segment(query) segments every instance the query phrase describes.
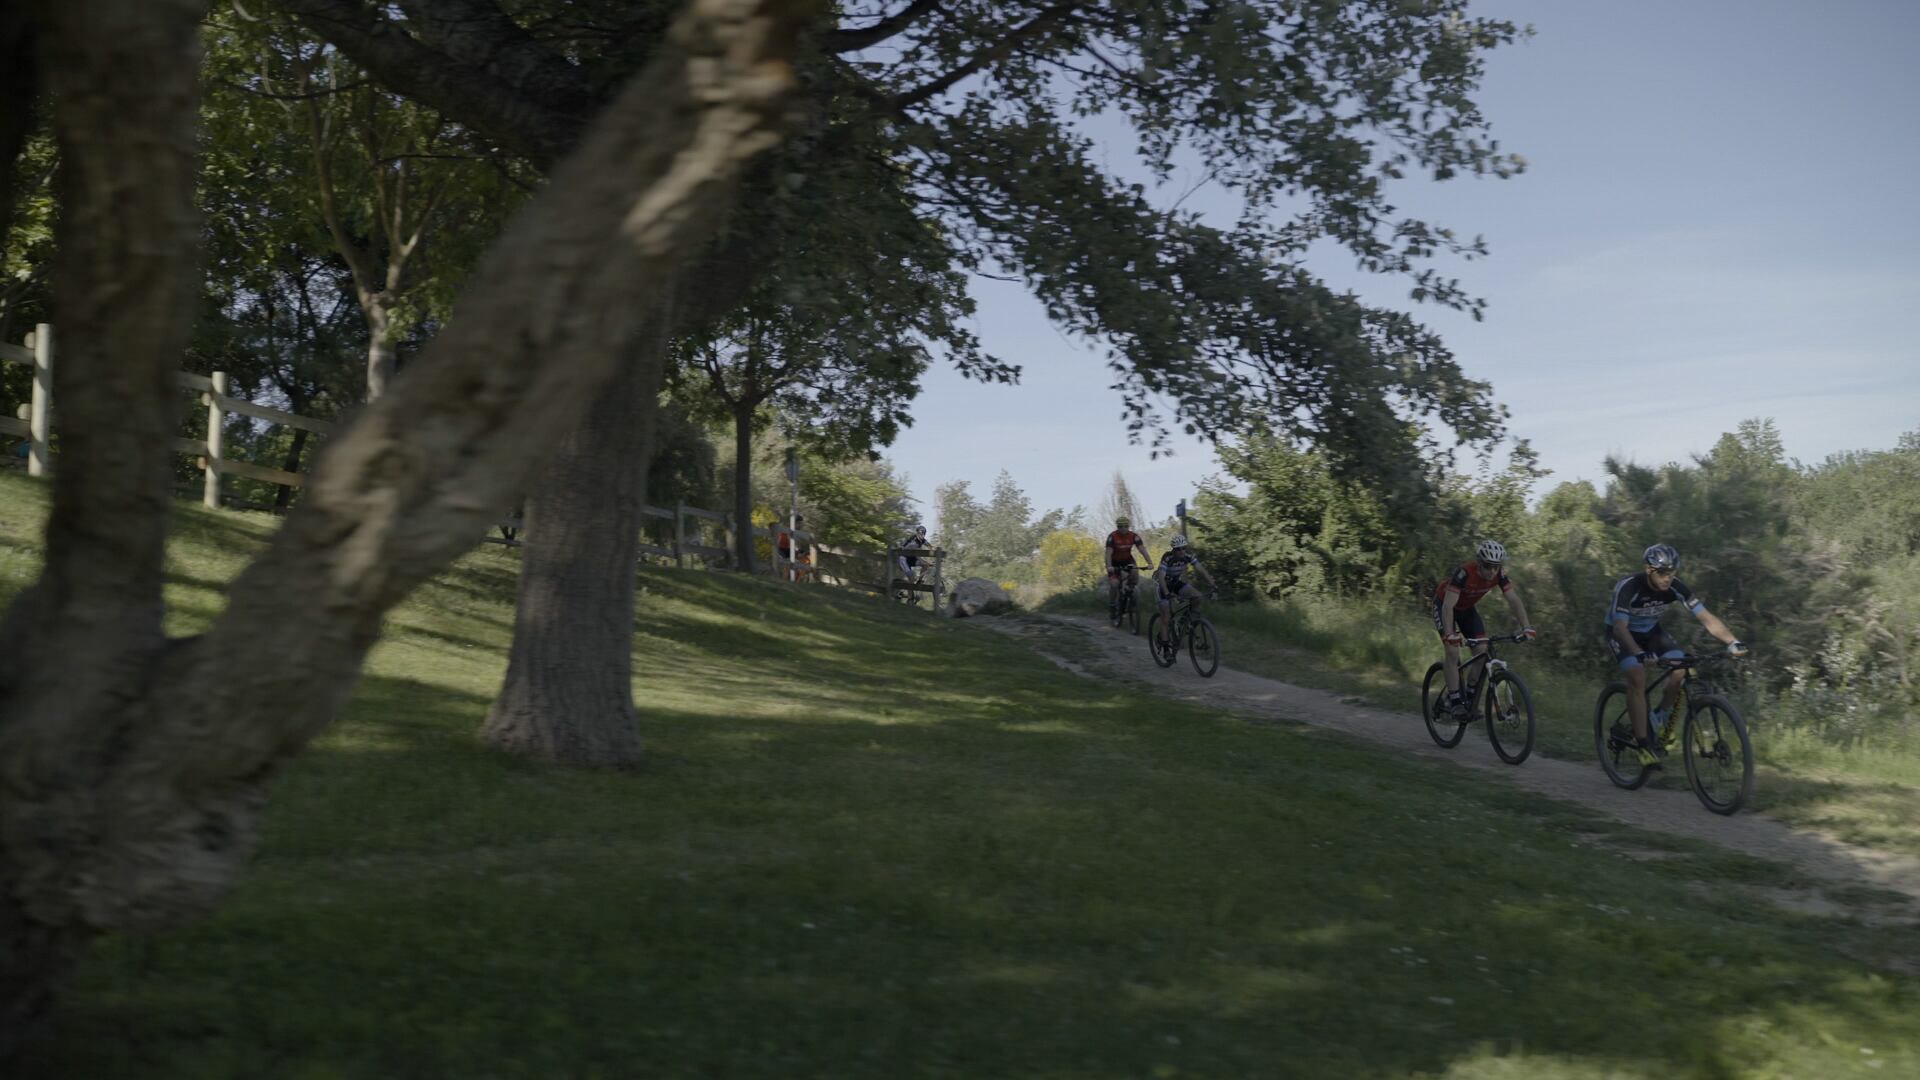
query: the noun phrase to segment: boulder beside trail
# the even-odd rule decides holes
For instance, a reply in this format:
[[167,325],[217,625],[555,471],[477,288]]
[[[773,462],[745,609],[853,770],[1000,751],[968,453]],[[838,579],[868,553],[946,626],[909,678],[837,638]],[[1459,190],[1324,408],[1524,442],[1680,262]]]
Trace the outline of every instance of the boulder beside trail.
[[997,583],[985,578],[968,578],[954,586],[949,614],[958,619],[976,615],[994,615],[1011,609],[1013,605],[1011,598],[1005,590]]

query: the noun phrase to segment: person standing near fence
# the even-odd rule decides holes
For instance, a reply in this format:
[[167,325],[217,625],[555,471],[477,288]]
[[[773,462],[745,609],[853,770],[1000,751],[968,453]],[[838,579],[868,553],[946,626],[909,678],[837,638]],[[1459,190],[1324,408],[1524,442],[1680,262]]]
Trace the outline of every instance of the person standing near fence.
[[788,565],[790,580],[802,580],[811,573],[811,555],[794,534],[804,530],[804,517],[796,512],[792,519],[791,531],[783,530],[778,533],[776,543],[777,556]]

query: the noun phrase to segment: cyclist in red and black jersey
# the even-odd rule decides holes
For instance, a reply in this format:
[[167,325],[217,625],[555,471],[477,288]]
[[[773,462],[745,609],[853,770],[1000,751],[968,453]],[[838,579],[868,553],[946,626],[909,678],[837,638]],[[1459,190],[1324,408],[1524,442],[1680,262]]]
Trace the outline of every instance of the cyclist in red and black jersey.
[[1140,535],[1132,531],[1130,519],[1123,515],[1116,518],[1115,529],[1105,540],[1105,555],[1111,616],[1117,615],[1122,586],[1130,590],[1137,588],[1139,568],[1133,554],[1137,550],[1150,568],[1154,562]]
[[[1461,645],[1469,638],[1487,637],[1484,623],[1476,609],[1479,600],[1494,589],[1500,589],[1524,636],[1530,640],[1538,635],[1528,619],[1518,591],[1503,570],[1507,555],[1503,545],[1493,540],[1484,540],[1477,546],[1475,559],[1464,564],[1436,588],[1433,597],[1434,624],[1444,643],[1444,665],[1450,705],[1456,717],[1467,713],[1471,707],[1461,691],[1459,670]],[[1485,653],[1487,646],[1483,643],[1475,646],[1475,653]]]

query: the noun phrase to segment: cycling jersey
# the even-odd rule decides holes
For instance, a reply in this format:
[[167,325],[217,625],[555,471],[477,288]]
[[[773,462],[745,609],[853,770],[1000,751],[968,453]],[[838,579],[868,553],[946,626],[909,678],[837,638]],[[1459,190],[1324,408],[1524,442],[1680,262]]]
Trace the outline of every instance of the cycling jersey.
[[1455,612],[1471,611],[1482,597],[1496,588],[1508,593],[1514,588],[1503,570],[1496,570],[1490,578],[1476,560],[1464,564],[1436,588],[1433,598],[1437,606],[1443,602],[1447,588],[1459,591],[1459,597],[1455,604]]
[[1669,605],[1680,604],[1697,616],[1705,610],[1704,605],[1681,580],[1673,578],[1665,589],[1655,588],[1643,571],[1622,579],[1613,587],[1608,617],[1608,628],[1625,621],[1630,631],[1638,634],[1653,630]]
[[1139,534],[1130,530],[1114,530],[1106,539],[1108,562],[1113,565],[1134,564],[1134,547],[1143,543]]
[[1188,571],[1200,566],[1199,560],[1184,549],[1174,549],[1165,553],[1158,564],[1163,580],[1170,584],[1176,584],[1183,581]]
[[[923,550],[931,547],[930,541],[924,538],[916,536],[909,536],[896,545],[900,548],[907,548]],[[908,567],[918,566],[918,557],[914,555],[900,556]]]

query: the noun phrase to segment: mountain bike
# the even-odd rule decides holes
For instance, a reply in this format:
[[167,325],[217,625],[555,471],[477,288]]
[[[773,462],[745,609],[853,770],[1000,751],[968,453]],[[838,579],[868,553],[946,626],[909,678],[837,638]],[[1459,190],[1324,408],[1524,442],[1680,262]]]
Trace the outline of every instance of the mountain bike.
[[[929,565],[924,559],[909,570],[906,577],[896,579],[897,582],[909,585],[924,584]],[[900,602],[919,607],[925,594],[920,589],[896,589],[895,598]]]
[[[1694,673],[1703,664],[1731,658],[1690,654],[1656,661],[1665,670],[1646,687],[1650,723],[1657,689],[1677,671],[1681,673],[1681,692],[1664,727],[1657,732],[1664,749],[1681,751],[1689,784],[1706,809],[1723,816],[1735,813],[1751,798],[1754,784],[1754,757],[1746,726],[1737,708],[1706,679]],[[1604,688],[1597,702],[1595,714],[1595,746],[1603,769],[1614,784],[1630,791],[1644,785],[1657,765],[1642,765],[1635,748],[1625,681],[1615,681]]]
[[1137,598],[1138,586],[1126,584],[1127,575],[1123,573],[1109,578],[1111,586],[1118,589],[1118,596],[1110,605],[1110,621],[1115,628],[1127,625],[1134,636],[1138,636],[1141,629]]
[[1507,764],[1518,765],[1527,759],[1535,743],[1536,723],[1530,693],[1522,678],[1494,654],[1495,643],[1519,643],[1527,639],[1521,634],[1469,639],[1467,646],[1488,645],[1485,654],[1477,653],[1460,664],[1460,678],[1468,693],[1468,707],[1457,713],[1447,707],[1444,663],[1436,662],[1427,670],[1422,689],[1422,713],[1429,734],[1440,747],[1450,749],[1460,742],[1478,707],[1485,719],[1488,736],[1497,755]]
[[1171,609],[1172,633],[1170,642],[1163,642],[1160,632],[1163,618],[1157,611],[1151,618],[1148,628],[1149,646],[1156,663],[1163,668],[1172,666],[1175,662],[1182,642],[1186,644],[1189,658],[1195,671],[1202,677],[1211,677],[1218,668],[1221,650],[1219,636],[1210,621],[1194,613],[1198,597],[1183,597],[1174,601]]

